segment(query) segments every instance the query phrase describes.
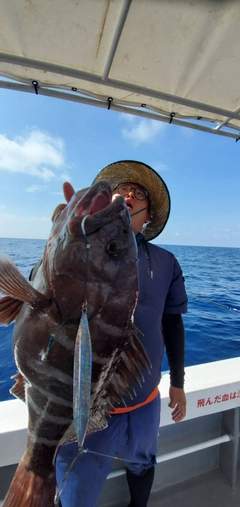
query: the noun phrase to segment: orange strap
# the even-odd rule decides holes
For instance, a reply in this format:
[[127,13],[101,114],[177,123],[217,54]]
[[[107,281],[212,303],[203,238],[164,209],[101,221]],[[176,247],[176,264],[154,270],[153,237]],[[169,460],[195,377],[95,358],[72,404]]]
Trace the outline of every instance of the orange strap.
[[145,401],[134,406],[118,408],[116,408],[114,409],[116,410],[108,412],[111,414],[119,414],[129,412],[139,408],[149,403],[155,399],[159,392],[158,387],[159,386],[157,386]]

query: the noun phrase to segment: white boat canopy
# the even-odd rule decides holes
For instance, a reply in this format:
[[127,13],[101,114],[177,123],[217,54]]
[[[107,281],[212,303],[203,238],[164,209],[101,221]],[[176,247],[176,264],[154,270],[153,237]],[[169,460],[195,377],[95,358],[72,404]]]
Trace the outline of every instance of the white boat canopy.
[[240,138],[240,0],[0,0],[0,87],[55,97],[111,109],[235,138]]

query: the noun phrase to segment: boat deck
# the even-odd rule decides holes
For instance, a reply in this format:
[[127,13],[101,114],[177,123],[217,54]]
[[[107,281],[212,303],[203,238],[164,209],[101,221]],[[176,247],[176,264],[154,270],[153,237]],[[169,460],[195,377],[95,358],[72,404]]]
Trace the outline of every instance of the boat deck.
[[[237,475],[237,481],[235,489],[229,485],[224,476],[219,469],[206,473],[176,485],[165,488],[157,492],[151,494],[149,502],[149,507],[171,507],[174,505],[178,505],[181,507],[205,507],[239,507],[240,503],[240,466]],[[128,503],[127,501],[116,504],[116,503],[108,507],[127,507]],[[2,506],[4,500],[0,500],[0,507]]]
[[[177,504],[180,507],[209,507],[239,507],[240,503],[240,469],[239,467],[237,477],[237,484],[235,488],[232,488],[227,482],[225,478],[219,469],[214,470],[176,485],[162,489],[162,490],[152,494],[149,501],[149,507],[172,507]],[[118,504],[114,504],[114,507],[127,507],[128,503],[126,502],[122,502]]]

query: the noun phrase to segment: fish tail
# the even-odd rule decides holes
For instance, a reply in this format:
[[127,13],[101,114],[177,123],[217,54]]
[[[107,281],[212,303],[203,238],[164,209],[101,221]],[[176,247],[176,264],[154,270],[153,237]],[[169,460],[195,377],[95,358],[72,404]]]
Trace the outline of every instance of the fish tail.
[[32,471],[26,468],[26,467],[21,461],[16,471],[9,489],[2,505],[2,507],[54,507],[54,499],[56,487],[55,477],[53,471],[51,473],[48,477],[44,478],[37,475]]

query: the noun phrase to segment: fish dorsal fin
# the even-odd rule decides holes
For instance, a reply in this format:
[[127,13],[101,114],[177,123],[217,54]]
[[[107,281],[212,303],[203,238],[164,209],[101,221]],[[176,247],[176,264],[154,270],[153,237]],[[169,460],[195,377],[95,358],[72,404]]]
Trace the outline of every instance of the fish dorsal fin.
[[21,373],[17,373],[10,378],[16,381],[15,382],[14,386],[10,389],[10,393],[24,402],[26,402],[25,389],[25,380]]
[[[121,350],[118,349],[116,356],[113,360],[103,383],[99,388],[98,396],[93,396],[88,428],[88,434],[100,429],[104,429],[107,425],[107,418],[112,410],[120,403],[124,403],[123,396],[129,396],[129,398],[133,398],[135,394],[134,388],[131,385],[134,381],[140,385],[144,378],[142,368],[146,369],[150,374],[151,364],[145,349],[137,336],[138,330],[131,324],[128,330],[128,334],[122,342]],[[96,393],[98,390],[96,387]]]
[[14,299],[30,304],[31,307],[40,309],[41,308],[45,308],[50,305],[50,300],[45,296],[39,292],[35,290],[29,282],[25,279],[9,256],[2,252],[0,254],[0,291]]
[[12,298],[8,296],[0,298],[0,325],[4,324],[7,325],[14,321],[16,318],[22,307],[23,303],[23,302]]

